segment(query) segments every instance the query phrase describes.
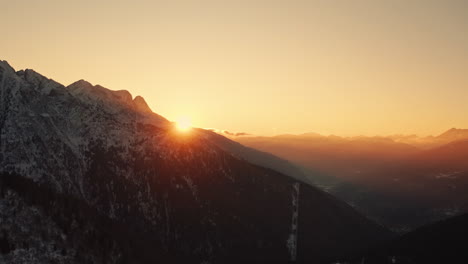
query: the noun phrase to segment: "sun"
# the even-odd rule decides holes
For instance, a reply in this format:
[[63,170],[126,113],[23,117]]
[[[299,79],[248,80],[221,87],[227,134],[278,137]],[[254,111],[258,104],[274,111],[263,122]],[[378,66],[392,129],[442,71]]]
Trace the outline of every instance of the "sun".
[[181,116],[183,117],[179,117],[176,122],[176,126],[177,130],[184,132],[189,131],[192,126],[192,124],[190,118],[185,116]]

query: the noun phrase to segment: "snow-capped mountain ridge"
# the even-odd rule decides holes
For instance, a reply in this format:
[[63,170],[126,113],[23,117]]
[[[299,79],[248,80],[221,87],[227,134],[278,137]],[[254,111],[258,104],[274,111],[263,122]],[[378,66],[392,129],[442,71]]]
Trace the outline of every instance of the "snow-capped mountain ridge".
[[[169,252],[189,257],[196,262],[291,260],[323,260],[372,243],[386,236],[385,230],[364,218],[347,205],[316,189],[293,178],[264,167],[277,167],[281,170],[292,171],[287,162],[265,153],[257,152],[208,131],[195,129],[185,137],[174,131],[173,124],[164,118],[151,112],[142,98],[133,98],[127,91],[114,91],[83,81],[76,82],[66,87],[33,72],[25,71],[16,72],[4,62],[0,66],[0,167],[3,172],[10,172],[29,178],[41,186],[45,185],[53,191],[71,196],[85,203],[110,219],[122,221],[126,225],[139,228],[156,240],[153,247]],[[251,164],[250,160],[266,165],[261,167]]]
[[[127,108],[132,110],[141,114],[150,114],[155,115],[150,109],[145,100],[140,96],[136,96],[134,100],[132,94],[126,90],[114,91],[99,85],[94,85],[84,80],[80,80],[73,83],[66,87],[69,92],[84,103],[93,105],[94,104],[100,104],[105,106],[109,111],[114,112]],[[169,123],[165,119],[159,116],[161,120],[158,120],[162,123]]]

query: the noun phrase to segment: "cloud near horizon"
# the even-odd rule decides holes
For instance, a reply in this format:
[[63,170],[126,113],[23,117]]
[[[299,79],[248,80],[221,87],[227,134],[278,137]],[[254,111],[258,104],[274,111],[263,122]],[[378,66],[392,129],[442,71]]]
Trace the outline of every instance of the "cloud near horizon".
[[231,132],[226,130],[222,130],[213,128],[207,128],[207,130],[209,130],[219,134],[224,134],[230,136],[247,136],[252,135],[252,134],[244,132]]

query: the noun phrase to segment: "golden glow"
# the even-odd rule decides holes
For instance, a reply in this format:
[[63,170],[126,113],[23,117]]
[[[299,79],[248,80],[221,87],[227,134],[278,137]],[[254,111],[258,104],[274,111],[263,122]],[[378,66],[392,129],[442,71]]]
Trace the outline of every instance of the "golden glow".
[[135,96],[141,94],[155,112],[171,120],[188,113],[197,127],[213,127],[234,132],[245,132],[261,135],[310,132],[344,135],[406,133],[437,134],[451,127],[467,127],[468,75],[468,15],[468,0],[358,0],[354,1],[298,0],[239,0],[227,1],[205,0],[102,0],[98,1],[22,0],[18,1],[3,1],[0,10],[0,28],[4,37],[0,42],[0,59],[8,61],[16,70],[31,68],[66,85],[81,79],[115,90],[128,90]]
[[191,119],[185,116],[184,116],[177,118],[176,127],[177,129],[182,132],[186,132],[191,129],[192,126]]

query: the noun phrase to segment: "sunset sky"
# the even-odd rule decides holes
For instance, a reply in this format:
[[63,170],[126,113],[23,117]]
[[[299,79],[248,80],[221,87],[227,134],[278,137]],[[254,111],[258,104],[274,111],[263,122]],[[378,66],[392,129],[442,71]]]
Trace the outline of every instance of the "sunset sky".
[[53,0],[0,0],[0,28],[3,36],[0,42],[0,59],[8,61],[16,69],[31,68],[66,85],[82,78],[115,90],[126,89],[135,95],[142,95],[154,111],[172,120],[186,116],[190,118],[194,126],[265,135],[312,132],[343,135],[366,135],[399,133],[438,134],[451,127],[468,127],[468,1],[456,0],[335,1],[291,0],[180,1],[176,0],[158,1],[81,0],[77,1]]

